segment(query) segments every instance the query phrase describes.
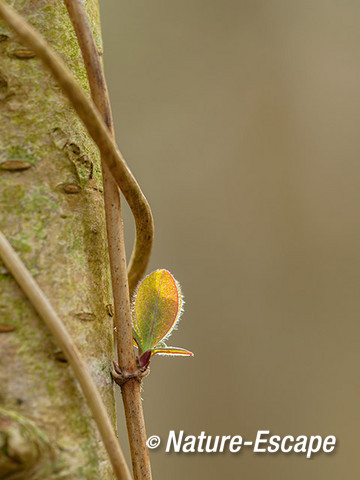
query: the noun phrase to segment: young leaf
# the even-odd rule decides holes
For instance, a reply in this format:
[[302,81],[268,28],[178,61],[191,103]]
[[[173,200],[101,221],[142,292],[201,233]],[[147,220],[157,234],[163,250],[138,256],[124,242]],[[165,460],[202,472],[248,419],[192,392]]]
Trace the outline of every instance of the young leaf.
[[149,274],[140,284],[135,294],[135,299],[133,305],[133,329],[134,341],[139,349],[139,365],[146,366],[149,362],[151,357],[156,353],[166,355],[184,355],[193,356],[193,354],[187,350],[174,347],[167,347],[162,340],[169,336],[177,323],[181,314],[183,301],[181,293],[180,286],[171,273],[166,270],[162,269]]
[[152,350],[152,355],[158,354],[162,355],[181,356],[194,356],[194,354],[188,350],[176,347],[157,347]]
[[143,352],[154,347],[171,332],[179,318],[181,311],[182,300],[180,286],[168,270],[157,270],[146,277],[140,284],[136,294],[133,310],[133,325],[135,332],[135,338]]

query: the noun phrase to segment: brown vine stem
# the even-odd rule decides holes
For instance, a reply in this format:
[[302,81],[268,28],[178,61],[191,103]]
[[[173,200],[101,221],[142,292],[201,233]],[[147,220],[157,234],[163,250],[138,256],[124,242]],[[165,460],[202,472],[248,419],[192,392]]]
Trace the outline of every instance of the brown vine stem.
[[[109,251],[113,292],[119,367],[124,371],[131,372],[136,372],[136,364],[133,347],[130,302],[126,268],[126,261],[123,226],[119,190],[108,169],[102,154],[104,195]],[[109,130],[114,139],[114,132],[110,102],[104,72],[89,23],[81,0],[63,0],[66,6],[75,31],[85,64],[92,98]],[[140,390],[140,383],[134,379],[123,384],[121,388],[125,411],[133,469],[135,479],[151,479],[151,469],[149,456],[146,444],[146,435]],[[142,274],[138,261],[133,256],[129,269],[129,278],[133,290],[140,279]],[[137,254],[136,247],[133,253]]]
[[134,217],[136,225],[136,241],[130,264],[129,287],[131,293],[144,274],[150,257],[153,242],[154,228],[153,219],[150,207],[135,178],[132,174],[117,147],[107,127],[93,103],[89,100],[83,89],[79,86],[72,73],[59,56],[39,33],[20,15],[0,0],[0,16],[16,33],[25,44],[40,58],[43,63],[51,72],[60,85],[87,129],[90,135],[99,148],[102,157],[129,205]]
[[13,276],[39,315],[43,320],[55,338],[71,366],[84,394],[98,428],[112,464],[117,480],[131,480],[131,476],[125,461],[124,457],[105,407],[99,392],[88,371],[81,355],[61,320],[57,315],[50,303],[42,291],[0,230],[0,256],[8,270]]

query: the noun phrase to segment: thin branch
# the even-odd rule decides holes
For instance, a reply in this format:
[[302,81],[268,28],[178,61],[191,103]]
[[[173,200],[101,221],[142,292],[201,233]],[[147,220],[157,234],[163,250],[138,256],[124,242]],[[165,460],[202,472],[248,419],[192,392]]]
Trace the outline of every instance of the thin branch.
[[96,108],[86,95],[82,88],[78,84],[73,75],[59,56],[36,30],[20,15],[0,0],[0,16],[17,34],[24,43],[40,58],[43,63],[51,72],[62,88],[99,149],[104,160],[130,207],[135,219],[136,227],[136,242],[131,261],[129,281],[129,286],[131,293],[144,274],[150,257],[153,241],[154,228],[153,219],[150,207],[137,182],[128,167],[111,136],[106,126]]
[[0,230],[0,256],[6,266],[30,301],[32,305],[47,326],[59,345],[71,366],[83,392],[98,428],[114,469],[117,479],[122,480],[131,480],[131,476],[125,461],[124,457],[105,407],[99,392],[88,371],[81,355],[68,332],[46,297],[5,237]]
[[[111,175],[106,167],[105,160],[102,155],[104,194],[109,250],[113,291],[118,354],[118,360],[121,370],[128,372],[135,372],[136,366],[133,345],[129,292],[127,280],[125,247],[119,190]],[[103,69],[93,36],[86,15],[82,2],[78,0],[64,0],[79,43],[87,73],[92,98],[111,134],[114,139],[114,131],[109,97]],[[124,401],[124,406],[133,406],[125,409],[134,476],[135,479],[151,478],[151,469],[149,456],[146,444],[146,435],[142,409],[142,405],[139,382],[134,379],[132,388],[129,381],[122,385],[122,394]],[[129,273],[133,290],[140,279],[137,261],[132,261]]]

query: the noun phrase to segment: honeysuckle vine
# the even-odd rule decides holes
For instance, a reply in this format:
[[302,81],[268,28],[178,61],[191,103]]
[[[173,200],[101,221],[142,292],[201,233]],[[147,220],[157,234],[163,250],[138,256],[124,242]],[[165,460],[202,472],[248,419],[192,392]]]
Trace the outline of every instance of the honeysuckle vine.
[[[137,241],[130,263],[128,280],[127,275],[125,246],[119,189],[107,167],[105,158],[101,155],[104,191],[104,200],[110,265],[115,315],[114,319],[118,361],[117,365],[136,379],[138,373],[132,346],[132,335],[129,288],[131,294],[141,278],[148,260],[142,256],[141,247]],[[92,99],[109,130],[110,134],[114,139],[114,132],[111,107],[104,73],[93,35],[81,0],[63,0],[66,6],[75,31],[85,64]],[[146,443],[146,432],[142,407],[140,384],[136,380],[132,382],[124,382],[120,385],[124,402],[125,411],[133,470],[135,478],[151,478],[151,468],[149,455]],[[136,409],[132,408],[136,404]]]

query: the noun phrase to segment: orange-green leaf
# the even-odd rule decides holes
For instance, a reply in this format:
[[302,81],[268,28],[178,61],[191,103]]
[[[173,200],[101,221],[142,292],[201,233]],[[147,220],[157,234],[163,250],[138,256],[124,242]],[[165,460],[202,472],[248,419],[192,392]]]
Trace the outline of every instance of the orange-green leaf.
[[133,307],[133,322],[134,336],[138,344],[141,352],[152,349],[162,340],[170,334],[180,317],[182,304],[182,298],[180,286],[171,273],[164,269],[153,271],[140,284],[137,290]]

